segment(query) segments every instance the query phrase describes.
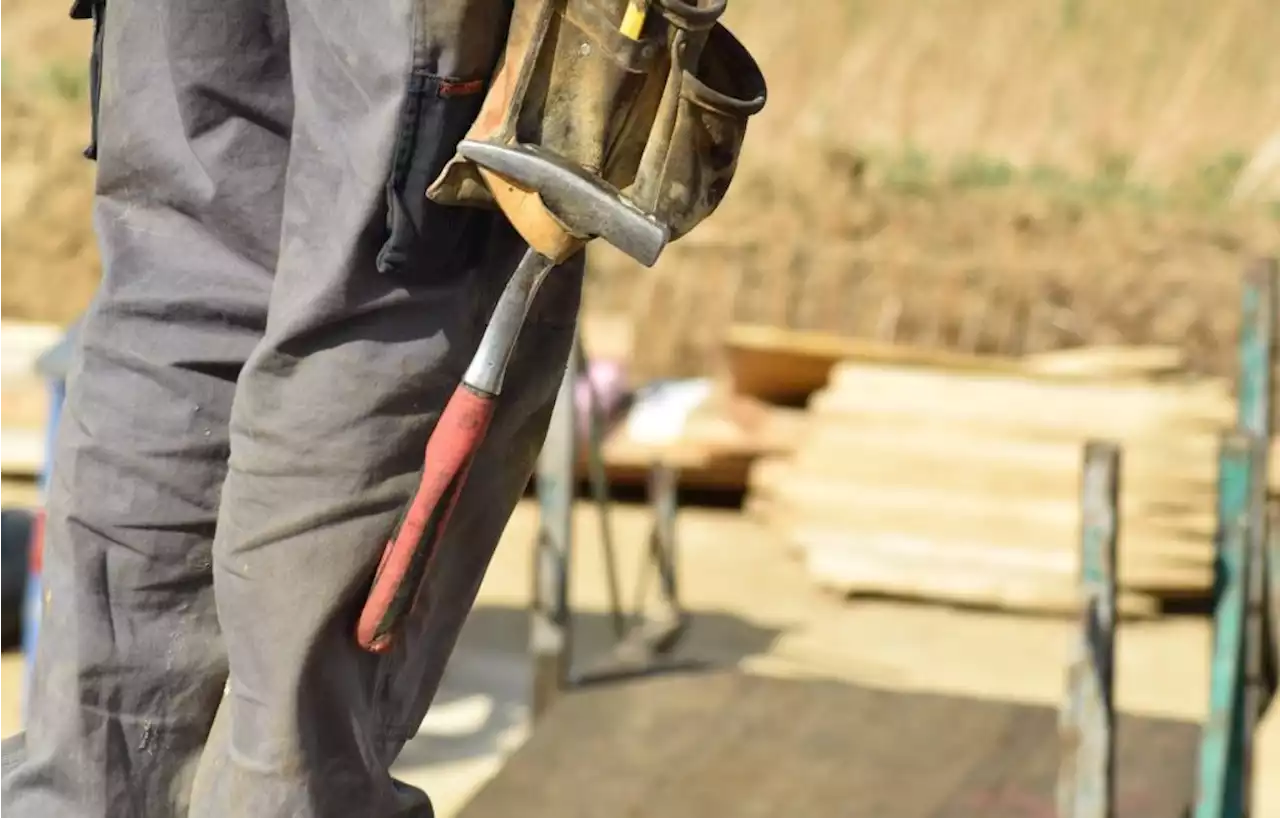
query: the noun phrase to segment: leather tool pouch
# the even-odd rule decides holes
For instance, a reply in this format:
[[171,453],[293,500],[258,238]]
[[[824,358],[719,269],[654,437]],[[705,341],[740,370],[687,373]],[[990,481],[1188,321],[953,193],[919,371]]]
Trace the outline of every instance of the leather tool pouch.
[[[618,31],[628,0],[515,0],[505,51],[477,118],[464,138],[506,145],[517,143],[537,145],[590,170],[668,226],[673,240],[683,235],[712,213],[724,196],[735,171],[748,119],[765,105],[765,79],[747,50],[718,21],[726,0],[651,0],[640,39],[633,40]],[[455,155],[427,192],[437,203],[486,207],[496,206],[474,163]]]

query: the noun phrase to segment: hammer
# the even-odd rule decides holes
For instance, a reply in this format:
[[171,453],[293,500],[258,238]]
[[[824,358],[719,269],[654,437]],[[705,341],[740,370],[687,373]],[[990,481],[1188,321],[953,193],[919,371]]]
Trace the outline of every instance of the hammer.
[[505,286],[475,354],[427,442],[420,484],[385,548],[357,625],[357,642],[368,651],[382,654],[391,648],[400,623],[410,611],[457,502],[475,454],[486,433],[501,391],[505,372],[529,308],[541,283],[553,268],[578,251],[592,238],[601,238],[646,266],[652,266],[669,240],[668,228],[624,198],[616,189],[583,168],[548,151],[531,145],[499,145],[464,139],[457,152],[477,165],[497,202],[530,246]]

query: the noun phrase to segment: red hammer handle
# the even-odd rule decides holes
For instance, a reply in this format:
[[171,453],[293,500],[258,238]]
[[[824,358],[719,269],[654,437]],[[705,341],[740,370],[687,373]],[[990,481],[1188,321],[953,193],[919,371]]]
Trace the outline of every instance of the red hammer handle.
[[384,653],[391,647],[398,624],[414,605],[431,560],[445,531],[475,454],[488,428],[496,404],[495,396],[469,387],[464,383],[454,391],[426,445],[421,480],[413,498],[385,549],[357,625],[357,640],[362,647],[373,653]]

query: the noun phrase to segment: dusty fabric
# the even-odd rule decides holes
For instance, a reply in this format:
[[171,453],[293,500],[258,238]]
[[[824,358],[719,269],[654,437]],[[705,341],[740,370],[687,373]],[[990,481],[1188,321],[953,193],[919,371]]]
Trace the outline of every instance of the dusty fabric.
[[507,27],[503,0],[112,0],[91,10],[99,30],[95,138],[98,169],[96,213],[106,276],[82,327],[59,431],[49,502],[43,580],[46,597],[26,733],[4,744],[3,807],[7,818],[430,816],[427,796],[393,781],[387,768],[422,719],[504,525],[531,473],[570,346],[581,285],[580,263],[555,271],[542,290],[521,336],[502,400],[407,634],[386,657],[367,655],[353,641],[354,622],[384,543],[414,485],[428,433],[479,340],[483,325],[523,246],[498,213],[431,204],[424,192],[471,123]]

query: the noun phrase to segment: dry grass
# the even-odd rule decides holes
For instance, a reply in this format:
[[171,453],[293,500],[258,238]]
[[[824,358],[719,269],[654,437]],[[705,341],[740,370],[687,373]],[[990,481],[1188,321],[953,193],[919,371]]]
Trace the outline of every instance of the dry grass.
[[1270,0],[1074,2],[920,0],[914,3],[735,0],[731,26],[758,56],[772,87],[769,105],[752,126],[737,182],[719,213],[644,276],[605,250],[596,251],[603,282],[592,295],[598,303],[627,303],[637,319],[637,376],[689,375],[715,368],[722,328],[732,318],[895,338],[903,342],[1017,352],[1095,342],[1171,342],[1185,346],[1198,368],[1220,372],[1230,367],[1239,271],[1253,254],[1280,252],[1280,147],[1280,18]]
[[[863,333],[880,331],[895,300],[901,303],[895,331],[905,339],[957,343],[966,317],[979,312],[985,325],[1014,327],[1036,302],[1050,303],[1046,327],[1021,335],[1018,343],[1035,346],[1099,338],[1188,337],[1199,360],[1213,361],[1230,330],[1235,276],[1249,253],[1278,250],[1276,216],[1264,203],[1280,199],[1280,27],[1273,0],[1087,0],[840,0],[731,0],[728,22],[759,58],[769,80],[771,101],[750,132],[739,178],[721,213],[671,251],[655,271],[643,272],[600,249],[590,302],[636,310],[643,371],[653,374],[700,372],[713,365],[720,329],[732,316]],[[90,217],[92,165],[79,155],[88,131],[88,110],[76,77],[84,66],[91,26],[67,19],[65,7],[36,0],[9,0],[3,8],[3,312],[6,316],[65,321],[83,309],[97,281],[98,267]],[[1003,344],[994,332],[975,346]]]
[[832,149],[897,149],[907,144],[946,163],[974,156],[999,157],[1022,169],[1057,168],[1081,177],[1121,168],[1135,184],[1173,186],[1232,159],[1248,174],[1253,197],[1280,199],[1280,169],[1275,142],[1280,139],[1280,23],[1273,0],[1125,0],[918,0],[909,4],[879,0],[797,0],[784,4],[753,0],[733,0],[729,14],[732,27],[757,54],[771,85],[771,101],[756,126],[744,164],[749,169]]
[[81,155],[89,134],[89,113],[85,80],[91,25],[68,19],[66,5],[27,0],[8,0],[3,6],[3,95],[0,101],[2,160],[2,236],[0,266],[3,270],[2,311],[8,317],[68,322],[86,306],[98,279],[97,250],[91,223],[93,165]]

